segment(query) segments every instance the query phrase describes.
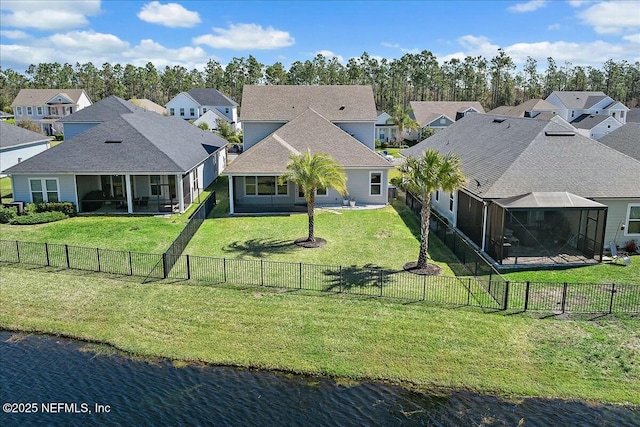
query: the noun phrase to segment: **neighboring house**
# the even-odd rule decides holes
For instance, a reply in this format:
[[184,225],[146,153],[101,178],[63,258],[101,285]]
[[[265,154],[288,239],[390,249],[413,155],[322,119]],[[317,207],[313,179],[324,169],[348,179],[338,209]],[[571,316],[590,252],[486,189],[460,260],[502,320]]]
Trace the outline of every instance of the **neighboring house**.
[[16,122],[22,120],[30,120],[39,124],[43,132],[48,135],[53,135],[61,132],[61,128],[56,122],[60,119],[91,105],[93,103],[83,89],[21,89],[11,105],[13,109]]
[[375,127],[376,139],[381,142],[386,143],[394,142],[397,136],[398,132],[398,126],[393,123],[392,117],[387,113],[383,111],[377,111],[378,117],[375,123]]
[[557,108],[556,106],[542,99],[530,99],[516,106],[500,106],[486,113],[489,114],[512,117],[520,117],[535,118],[535,117],[548,119],[557,114],[556,112]]
[[49,148],[51,138],[45,135],[25,129],[15,125],[0,121],[0,177],[5,176],[3,171]]
[[217,90],[212,88],[196,88],[186,92],[182,92],[177,95],[166,104],[166,111],[169,116],[175,116],[187,120],[196,120],[210,110],[217,110],[232,126],[235,131],[239,129],[237,108],[238,104]]
[[407,133],[407,139],[412,140],[416,140],[420,138],[421,129],[428,127],[437,130],[443,129],[460,119],[470,114],[485,112],[482,106],[479,102],[471,101],[411,101],[410,105],[412,112],[412,117],[418,124],[419,128],[417,131],[409,130]]
[[125,213],[184,212],[196,198],[222,171],[226,163],[225,140],[210,132],[205,132],[182,120],[145,111],[141,113],[125,113],[96,125],[65,142],[10,168],[6,171],[12,178],[14,200],[26,202],[51,201],[68,201],[76,204],[80,212],[120,212]]
[[559,118],[548,120],[524,118],[507,118],[500,116],[477,114],[460,121],[411,148],[403,151],[402,155],[419,155],[427,148],[433,148],[443,153],[453,152],[459,155],[468,180],[464,188],[453,194],[440,191],[433,195],[433,208],[447,219],[482,250],[498,262],[513,263],[549,259],[559,263],[582,259],[601,260],[603,248],[611,241],[621,237],[620,228],[625,225],[624,239],[640,238],[640,227],[634,215],[640,205],[640,187],[637,179],[640,161],[577,133],[574,128]]
[[166,108],[150,100],[146,99],[142,99],[132,98],[129,102],[148,111],[154,112],[161,115],[166,115]]
[[148,113],[149,111],[114,95],[112,95],[99,101],[92,105],[57,121],[61,125],[65,140],[71,140],[81,133],[104,122],[118,118],[121,114],[136,113]]
[[[640,161],[640,123],[632,122],[627,122],[625,125],[608,134],[598,141],[635,159]],[[638,179],[640,179],[640,171],[637,172]]]
[[[553,91],[545,100],[558,108],[557,114],[565,120],[577,128],[581,134],[592,138],[597,139],[625,124],[627,119],[627,115],[629,108],[600,91]],[[615,119],[613,120],[603,120],[608,117]]]
[[192,123],[196,126],[200,126],[203,122],[207,124],[210,130],[218,130],[218,121],[221,120],[225,121],[229,123],[229,119],[217,110],[212,108],[202,115],[196,120]]
[[7,113],[3,111],[0,111],[0,121],[5,121],[14,118],[14,115],[12,114]]
[[[375,122],[377,118],[372,88],[368,86],[253,86],[245,85],[243,92],[242,119],[244,135],[244,152],[226,168],[224,174],[229,176],[230,213],[282,211],[289,211],[305,206],[304,196],[293,182],[280,182],[278,177],[286,172],[290,156],[307,152],[328,154],[343,166],[347,175],[348,194],[360,205],[386,205],[388,200],[388,170],[392,168],[391,164],[374,151]],[[316,202],[319,206],[342,204],[342,197],[334,190],[318,190]]]

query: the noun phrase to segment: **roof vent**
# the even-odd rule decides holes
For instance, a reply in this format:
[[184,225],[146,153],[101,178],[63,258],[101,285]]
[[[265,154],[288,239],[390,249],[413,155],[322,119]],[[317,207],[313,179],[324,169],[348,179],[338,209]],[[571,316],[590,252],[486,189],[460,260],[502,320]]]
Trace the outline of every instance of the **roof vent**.
[[105,143],[110,144],[122,143],[122,141],[120,140],[106,140]]
[[575,136],[575,132],[574,131],[566,130],[557,130],[553,131],[545,131],[545,135],[548,136]]
[[498,118],[494,118],[493,122],[496,123],[502,123],[507,119],[502,117],[496,117]]
[[343,110],[347,107],[345,105],[341,105],[339,109],[339,110]]

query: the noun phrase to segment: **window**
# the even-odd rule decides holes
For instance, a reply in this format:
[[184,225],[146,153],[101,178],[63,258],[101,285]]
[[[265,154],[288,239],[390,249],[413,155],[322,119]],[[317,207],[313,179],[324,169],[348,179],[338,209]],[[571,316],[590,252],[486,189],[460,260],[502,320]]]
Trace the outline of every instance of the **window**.
[[435,196],[435,200],[438,201],[439,201],[439,190],[436,190]]
[[446,124],[446,120],[445,118],[441,118],[440,120],[440,124]]
[[180,108],[180,116],[184,116],[185,114],[185,110],[184,108]]
[[371,172],[370,175],[370,195],[381,195],[382,193],[382,173],[380,172]]
[[27,115],[33,115],[33,110],[31,106],[28,106],[27,109]]
[[326,188],[320,189],[322,188],[318,188],[316,191],[316,195],[319,196],[327,196],[327,190]]
[[229,107],[225,108],[225,114],[229,114],[229,108],[227,108]]
[[454,206],[454,192],[450,193],[449,204],[449,209],[452,213],[453,212]]
[[190,108],[190,116],[194,116],[195,114],[195,108]]
[[174,116],[175,114],[175,110],[174,108],[170,108],[169,110],[169,114],[170,116]]
[[208,108],[204,107],[203,108],[202,110],[203,114],[206,113],[207,109]]
[[628,209],[627,216],[626,235],[636,234],[640,236],[640,204],[630,204]]
[[620,118],[623,119],[624,119],[624,111],[621,111],[620,114]]
[[54,178],[38,178],[38,179],[29,179],[30,185],[31,197],[33,203],[48,202],[59,202],[58,184],[58,180]]
[[282,196],[288,194],[288,184],[285,180],[282,184],[278,182],[278,178],[274,176],[249,176],[245,178],[245,195],[270,196]]
[[16,106],[16,111],[17,115],[22,115],[22,107],[18,106],[17,108]]
[[151,195],[156,196],[162,195],[161,194],[161,177],[158,175],[151,175],[150,178]]
[[43,114],[43,110],[42,106],[38,106],[37,109],[37,115],[42,116]]
[[199,181],[198,174],[198,170],[197,168],[193,170],[193,180],[192,187],[193,185],[193,190],[197,192],[199,188]]

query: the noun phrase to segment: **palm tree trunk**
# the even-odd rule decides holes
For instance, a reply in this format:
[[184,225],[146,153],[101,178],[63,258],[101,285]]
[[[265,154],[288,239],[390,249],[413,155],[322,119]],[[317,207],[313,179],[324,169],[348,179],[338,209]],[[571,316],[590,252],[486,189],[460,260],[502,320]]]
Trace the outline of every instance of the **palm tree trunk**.
[[421,269],[425,268],[427,264],[428,254],[428,240],[430,228],[429,229],[430,220],[431,194],[429,193],[424,197],[420,213],[421,225],[421,236],[419,256],[416,267],[417,269]]
[[308,217],[308,238],[307,240],[311,242],[315,242],[314,225],[314,221],[315,199],[315,189],[313,189],[311,194],[307,203]]

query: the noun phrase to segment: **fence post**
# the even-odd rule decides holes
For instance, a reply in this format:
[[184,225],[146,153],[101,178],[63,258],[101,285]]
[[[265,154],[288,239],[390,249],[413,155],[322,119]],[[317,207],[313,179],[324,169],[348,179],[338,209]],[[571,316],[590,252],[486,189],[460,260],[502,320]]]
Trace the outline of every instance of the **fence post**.
[[50,256],[49,252],[48,243],[45,243],[45,247],[46,261],[46,265],[49,266],[50,266]]
[[17,258],[17,262],[20,263],[20,254],[19,247],[19,243],[16,239],[16,246]]
[[300,261],[299,266],[299,289],[302,289],[302,283],[303,279],[302,278],[302,264]]
[[563,286],[563,290],[561,308],[561,312],[564,313],[565,311],[566,299],[567,293],[567,289],[568,285],[566,281]]
[[264,274],[263,261],[261,258],[260,263],[260,268],[261,282],[261,286],[264,286]]
[[69,253],[68,246],[69,245],[65,244],[65,251],[66,261],[67,269],[70,269],[70,264]]
[[615,283],[612,283],[611,294],[610,302],[609,307],[609,314],[612,314],[612,310],[614,298],[614,294],[616,293],[615,287]]
[[226,258],[223,258],[223,275],[224,281],[226,284],[227,280],[227,276],[226,263]]
[[384,273],[382,269],[380,269],[379,276],[379,277],[380,295],[378,296],[382,297],[383,295],[383,275]]
[[166,252],[162,254],[163,270],[163,277],[165,280],[168,276],[168,261],[167,254]]
[[101,270],[101,266],[100,253],[99,248],[96,248],[97,262],[98,268],[98,272],[102,271]]
[[423,294],[422,301],[425,301],[426,299],[426,275],[423,275]]
[[524,311],[526,312],[528,308],[529,300],[530,292],[529,294],[530,288],[530,281],[527,281],[526,284],[525,294]]
[[190,257],[187,253],[186,258],[186,262],[187,276],[187,280],[189,280],[191,279],[190,266]]
[[471,290],[471,278],[468,278],[467,289],[468,290],[467,295],[467,306],[471,305],[470,304]]
[[130,250],[128,253],[129,262],[130,272],[130,276],[133,276],[133,271],[132,258],[132,254]]
[[508,306],[508,301],[510,285],[510,281],[506,281],[505,286],[505,292],[504,297],[503,306],[502,310],[507,310]]

